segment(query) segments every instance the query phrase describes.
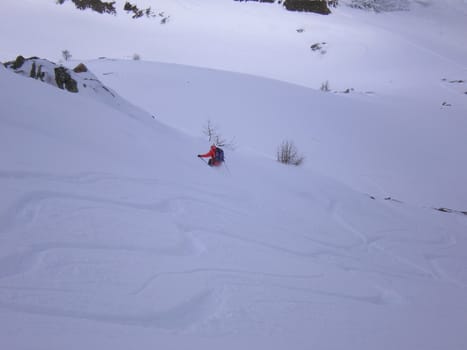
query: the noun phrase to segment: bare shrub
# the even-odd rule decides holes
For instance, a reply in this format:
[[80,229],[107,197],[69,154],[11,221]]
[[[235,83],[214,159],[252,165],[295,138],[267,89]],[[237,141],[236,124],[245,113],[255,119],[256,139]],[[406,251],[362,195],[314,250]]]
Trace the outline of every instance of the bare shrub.
[[72,57],[72,56],[70,52],[68,51],[70,50],[63,50],[62,52],[62,56],[66,62],[67,61]]
[[303,156],[299,154],[297,149],[293,142],[287,140],[282,142],[282,144],[278,147],[277,154],[277,161],[284,164],[293,165],[298,166],[302,164],[304,160]]
[[322,83],[320,89],[321,91],[328,92],[330,91],[329,81],[326,81]]
[[230,139],[230,140],[225,138],[219,133],[219,129],[218,127],[213,125],[213,124],[209,119],[203,127],[203,134],[207,137],[209,142],[215,144],[219,147],[227,148],[231,150],[232,150],[236,149],[235,138]]

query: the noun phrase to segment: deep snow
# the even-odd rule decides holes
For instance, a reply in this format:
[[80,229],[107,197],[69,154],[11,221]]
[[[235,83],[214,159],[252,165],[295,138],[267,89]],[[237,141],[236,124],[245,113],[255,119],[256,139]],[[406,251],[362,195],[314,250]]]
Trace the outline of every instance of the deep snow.
[[[378,15],[342,8],[330,17],[281,12],[279,8],[261,4],[195,0],[158,2],[171,16],[171,23],[154,28],[147,20],[140,27],[123,17],[104,17],[47,2],[40,8],[35,1],[5,2],[10,16],[2,16],[0,32],[12,28],[12,23],[43,22],[41,27],[27,37],[18,32],[2,38],[7,60],[19,53],[51,57],[66,45],[74,55],[92,59],[99,55],[123,57],[125,50],[147,48],[142,56],[173,64],[112,59],[85,61],[95,75],[120,95],[113,99],[86,91],[75,95],[0,68],[0,190],[0,341],[8,349],[80,349],[87,348],[240,349],[466,349],[467,216],[459,212],[443,213],[432,207],[466,210],[465,204],[466,106],[462,83],[449,83],[465,77],[465,51],[462,36],[465,2],[451,0],[438,18],[433,15],[440,3],[425,7],[415,4],[411,12]],[[217,124],[225,137],[235,137],[237,149],[226,153],[228,168],[210,169],[195,157],[209,146],[201,131],[208,118]],[[285,138],[292,138],[306,158],[303,167],[287,167],[274,162],[276,146]],[[321,38],[332,32],[328,53],[321,56],[308,52],[311,34]],[[330,52],[344,50],[351,64],[363,59],[366,69],[349,70],[339,66]],[[356,88],[349,94],[313,90],[334,73],[339,82],[333,89]],[[431,40],[424,30],[438,22],[446,33],[457,33],[453,40]],[[296,55],[291,47],[298,47],[295,28],[306,22],[306,54]],[[159,49],[149,49],[152,35],[133,36],[147,31],[162,36]],[[358,40],[367,45],[364,56],[349,48]],[[281,64],[262,60],[277,48]],[[74,35],[92,33],[95,41],[76,42]],[[235,26],[239,14],[245,26]],[[263,28],[250,38],[251,28]],[[235,71],[231,73],[198,66]]]
[[[2,95],[2,135],[1,268],[0,303],[2,323],[1,340],[10,348],[42,349],[95,347],[116,348],[159,346],[166,348],[223,348],[256,347],[305,349],[314,346],[321,348],[391,348],[460,349],[467,343],[463,331],[466,312],[465,232],[467,221],[464,215],[441,213],[432,209],[370,197],[306,168],[288,168],[268,159],[233,152],[227,157],[229,169],[209,169],[193,155],[207,145],[205,141],[191,138],[161,125],[147,114],[138,119],[84,96],[74,95],[2,70],[1,82],[8,87]],[[218,73],[220,80],[230,78],[228,73]]]

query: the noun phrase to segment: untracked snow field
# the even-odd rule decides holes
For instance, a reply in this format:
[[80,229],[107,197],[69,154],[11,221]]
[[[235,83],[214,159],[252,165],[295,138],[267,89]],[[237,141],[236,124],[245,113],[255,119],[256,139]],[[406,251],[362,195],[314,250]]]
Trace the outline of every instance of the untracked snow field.
[[[145,19],[137,23],[123,13],[110,17],[75,10],[70,2],[58,7],[53,1],[6,1],[0,17],[1,59],[10,60],[20,53],[57,61],[60,50],[69,49],[75,56],[63,64],[72,67],[81,62],[110,90],[108,95],[93,86],[73,94],[0,68],[0,348],[16,350],[107,349],[256,349],[463,350],[467,348],[467,177],[467,106],[465,25],[466,4],[462,1],[413,1],[410,11],[376,14],[340,6],[330,17],[286,12],[276,4],[210,0],[144,1],[141,6],[156,6],[171,16],[165,25]],[[195,156],[211,146],[202,131],[209,120],[227,140],[234,140],[236,149],[226,148],[226,165],[213,170]],[[305,160],[301,167],[286,166],[275,161],[277,147],[286,139],[294,141]],[[327,41],[325,53],[311,51],[310,44]],[[28,23],[34,31],[12,31],[13,26]],[[320,91],[319,86],[328,79],[332,91]],[[143,60],[127,60],[132,53],[141,53]]]

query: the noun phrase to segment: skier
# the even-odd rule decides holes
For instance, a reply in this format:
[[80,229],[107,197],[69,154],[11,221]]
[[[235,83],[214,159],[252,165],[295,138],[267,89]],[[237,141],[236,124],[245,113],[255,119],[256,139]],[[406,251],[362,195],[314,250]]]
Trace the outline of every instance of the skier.
[[210,150],[205,154],[198,154],[197,156],[201,158],[205,158],[210,157],[208,164],[210,166],[220,166],[224,160],[224,154],[222,149],[218,147],[217,148],[215,144],[212,144]]

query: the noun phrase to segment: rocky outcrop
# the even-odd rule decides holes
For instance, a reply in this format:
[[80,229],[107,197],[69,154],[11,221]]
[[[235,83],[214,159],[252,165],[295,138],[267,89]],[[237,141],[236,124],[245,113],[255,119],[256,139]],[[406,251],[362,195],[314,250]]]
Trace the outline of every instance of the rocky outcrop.
[[311,12],[320,14],[327,15],[331,13],[326,0],[285,0],[284,5],[288,11],[294,11]]
[[99,81],[88,69],[83,63],[78,64],[74,69],[69,69],[63,66],[54,63],[47,60],[36,57],[25,58],[19,55],[14,61],[4,63],[5,67],[20,75],[35,79],[73,93],[77,93],[81,90],[83,93],[87,90],[92,90],[92,93],[102,93],[114,97],[114,94]]
[[71,76],[71,72],[66,68],[55,64],[49,61],[35,57],[25,58],[20,55],[13,61],[4,63],[5,67],[14,71],[15,73],[47,83],[57,86],[61,89],[65,89],[70,92],[78,93],[78,85],[76,80]]
[[30,72],[30,77],[36,79],[40,79],[38,80],[44,81],[45,77],[45,72],[42,71],[42,65],[38,65],[40,66],[36,69],[36,63],[34,62],[33,61],[32,66]]
[[[284,0],[283,4],[287,10],[291,11],[295,11],[312,12],[322,14],[330,14],[329,6],[336,7],[338,3],[338,0]],[[276,0],[235,0],[233,1],[245,2],[252,1],[266,3],[276,3]],[[282,1],[277,1],[278,4],[282,4]]]
[[[25,89],[29,92],[42,90],[45,95],[53,96],[57,101],[61,99],[67,101],[77,95],[81,98],[89,98],[104,104],[119,111],[124,111],[133,117],[147,114],[121,97],[115,92],[107,87],[85,65],[81,63],[72,69],[41,58],[36,57],[26,58],[20,56],[14,60],[0,65],[0,70],[7,74],[11,75],[15,74],[28,80],[26,83],[32,87],[34,84],[34,89]],[[28,100],[31,96],[24,96]],[[32,82],[31,78],[37,80]],[[72,92],[71,96],[67,92]]]
[[77,82],[71,76],[66,68],[61,66],[54,69],[55,75],[55,79],[57,86],[61,89],[66,89],[67,91],[74,92],[74,93],[78,92]]
[[273,3],[276,1],[274,0],[233,0],[235,1],[244,2],[251,1],[262,2],[269,3]]
[[[71,0],[75,5],[78,9],[82,10],[91,9],[96,12],[101,13],[106,13],[115,15],[116,13],[115,5],[115,1],[109,2],[107,2],[99,0]],[[57,4],[62,4],[67,0],[57,0]]]

